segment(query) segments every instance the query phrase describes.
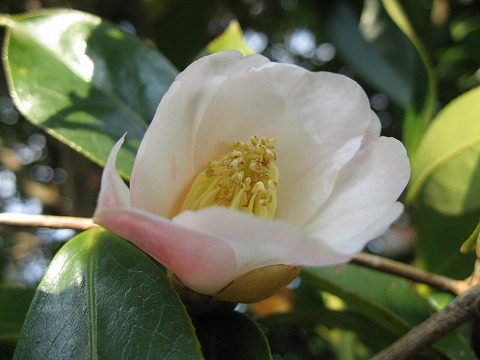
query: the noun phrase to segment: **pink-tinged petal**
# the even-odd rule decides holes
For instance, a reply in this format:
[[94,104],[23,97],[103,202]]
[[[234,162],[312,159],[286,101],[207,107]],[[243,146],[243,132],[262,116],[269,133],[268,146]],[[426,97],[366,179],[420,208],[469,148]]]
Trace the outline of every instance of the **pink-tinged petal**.
[[352,159],[367,134],[370,138],[372,132],[379,132],[378,119],[371,110],[368,99],[362,89],[353,81],[337,74],[323,73],[312,73],[295,66],[284,64],[271,64],[225,80],[211,100],[204,117],[196,132],[194,153],[196,166],[200,167],[210,160],[227,151],[229,144],[239,140],[244,141],[253,135],[272,137],[276,139],[277,164],[280,171],[280,176],[277,194],[278,201],[276,217],[301,226],[308,220],[329,197],[339,170]]
[[97,203],[97,211],[114,207],[118,207],[129,206],[130,202],[130,193],[128,188],[116,170],[115,164],[118,153],[124,141],[125,135],[113,146],[108,158],[106,165],[102,174],[101,187]]
[[408,182],[410,174],[410,167],[404,146],[397,139],[381,137],[367,148],[359,152],[340,172],[331,195],[327,202],[320,209],[304,228],[307,233],[317,232],[348,213],[375,205],[381,205],[394,202],[399,196]]
[[208,234],[203,234],[174,224],[168,220],[133,208],[118,208],[96,212],[95,221],[114,233],[130,241],[171,270],[188,287],[202,294],[215,294],[233,279],[236,267],[236,259],[232,247],[221,239]]
[[[213,207],[194,212],[183,212],[172,220],[177,224],[199,232],[222,238],[231,245],[235,252],[237,260],[237,266],[236,277],[254,269],[270,265],[283,264],[288,265],[326,265],[346,261],[348,257],[332,248],[325,242],[314,240],[310,241],[299,227],[283,221],[273,220],[263,220],[252,215],[220,207]],[[311,252],[315,252],[317,256],[313,257]],[[315,259],[314,264],[310,259]]]
[[231,245],[235,252],[237,261],[237,276],[259,267],[276,264],[284,264],[293,242],[303,236],[298,227],[284,222],[263,220],[252,215],[221,207],[212,207],[193,212],[189,211],[183,212],[173,219],[174,223],[199,232],[222,238]]
[[131,181],[132,206],[136,207],[155,214],[167,217],[173,216],[189,186],[197,174],[202,170],[206,163],[202,163],[200,168],[194,162],[194,140],[199,125],[203,120],[206,109],[212,97],[217,91],[222,82],[229,77],[241,75],[250,68],[269,63],[268,59],[262,56],[249,56],[245,58],[238,51],[228,51],[202,58],[192,64],[179,75],[161,101],[154,118],[146,133],[140,146],[134,166]]

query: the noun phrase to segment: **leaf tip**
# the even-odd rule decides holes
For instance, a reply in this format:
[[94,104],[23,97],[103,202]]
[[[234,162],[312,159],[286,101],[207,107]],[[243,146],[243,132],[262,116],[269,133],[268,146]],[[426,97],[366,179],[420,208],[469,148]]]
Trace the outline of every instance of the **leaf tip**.
[[5,14],[0,14],[0,26],[3,26],[9,28],[13,27],[15,24],[15,23],[11,18],[9,15]]

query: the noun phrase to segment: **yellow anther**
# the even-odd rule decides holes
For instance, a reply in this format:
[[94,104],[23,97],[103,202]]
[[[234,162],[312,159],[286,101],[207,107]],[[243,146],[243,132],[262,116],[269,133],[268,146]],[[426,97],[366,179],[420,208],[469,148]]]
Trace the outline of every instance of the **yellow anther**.
[[275,140],[270,138],[253,136],[246,142],[237,142],[232,145],[233,149],[228,153],[215,160],[208,163],[205,170],[200,173],[195,180],[183,203],[181,210],[197,210],[211,206],[225,206],[248,212],[260,217],[270,219],[274,217],[276,206],[276,191],[279,175],[278,167],[274,163],[276,156],[274,149]]

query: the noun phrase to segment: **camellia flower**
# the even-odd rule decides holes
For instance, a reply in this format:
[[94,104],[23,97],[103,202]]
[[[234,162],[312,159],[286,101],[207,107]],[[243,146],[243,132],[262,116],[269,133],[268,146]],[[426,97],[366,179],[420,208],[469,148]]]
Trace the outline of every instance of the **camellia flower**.
[[242,56],[239,52],[229,51],[204,57],[192,64],[178,76],[162,100],[140,146],[133,169],[129,189],[116,172],[115,159],[124,139],[114,146],[104,170],[95,221],[112,232],[129,240],[168,268],[179,284],[198,293],[211,296],[212,300],[251,302],[267,297],[297,276],[301,265],[322,266],[346,262],[362,249],[366,242],[382,234],[402,211],[402,205],[396,200],[407,184],[410,169],[405,149],[400,142],[392,138],[380,137],[380,121],[370,108],[368,98],[359,85],[345,76],[322,72],[314,73],[293,65],[273,63],[261,55]]

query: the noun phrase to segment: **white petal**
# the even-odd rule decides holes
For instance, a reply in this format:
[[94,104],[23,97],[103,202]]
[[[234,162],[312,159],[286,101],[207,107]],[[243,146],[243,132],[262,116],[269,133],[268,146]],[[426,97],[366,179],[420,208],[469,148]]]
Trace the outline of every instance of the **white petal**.
[[95,217],[95,221],[112,232],[130,241],[164,265],[178,276],[187,287],[203,294],[215,294],[235,278],[236,262],[234,252],[230,245],[217,237],[191,230],[173,223],[169,220],[137,209],[129,208],[112,208],[98,211]]
[[133,169],[131,183],[132,202],[133,206],[166,217],[170,217],[176,212],[175,208],[182,204],[179,204],[194,178],[207,163],[201,163],[201,168],[194,163],[194,139],[199,125],[203,120],[205,111],[213,95],[217,92],[220,85],[228,77],[242,74],[249,68],[267,63],[269,60],[260,55],[243,58],[240,52],[232,51],[215,54],[202,58],[192,64],[182,73],[177,78],[163,98],[140,146]]
[[115,164],[118,153],[124,141],[125,135],[113,146],[108,158],[106,165],[102,174],[101,187],[98,199],[96,212],[107,208],[129,206],[130,204],[130,193],[128,188],[116,170]]
[[232,246],[236,254],[237,264],[236,276],[239,276],[251,270],[265,266],[278,264],[295,265],[312,265],[312,252],[316,253],[314,265],[327,265],[346,261],[349,257],[337,251],[326,243],[315,240],[309,241],[300,228],[287,222],[275,220],[263,220],[254,216],[225,208],[213,207],[194,212],[189,211],[181,213],[173,219],[174,223],[202,233],[221,238]]
[[[335,251],[349,257],[351,257],[363,249],[367,242],[384,233],[392,223],[396,220],[403,210],[403,205],[397,202],[364,208],[344,215],[342,217],[315,233],[311,234],[311,239],[317,239],[324,242]],[[310,254],[306,253],[304,254],[306,263]]]
[[295,66],[283,64],[271,64],[258,69],[253,69],[243,75],[230,78],[223,82],[213,97],[198,128],[194,150],[196,167],[204,166],[206,162],[227,151],[230,144],[236,141],[244,141],[253,135],[272,137],[276,139],[277,164],[280,171],[280,176],[277,194],[278,202],[276,217],[300,225],[307,221],[328,198],[339,170],[352,158],[360,147],[365,136],[378,131],[378,119],[371,110],[367,97],[361,88],[351,80],[338,74],[322,73],[313,73]]
[[404,146],[397,139],[381,137],[366,149],[358,153],[340,172],[331,195],[327,201],[305,227],[306,233],[314,233],[327,226],[344,216],[357,210],[377,205],[381,205],[394,202],[399,196],[407,184],[410,174],[410,167]]

